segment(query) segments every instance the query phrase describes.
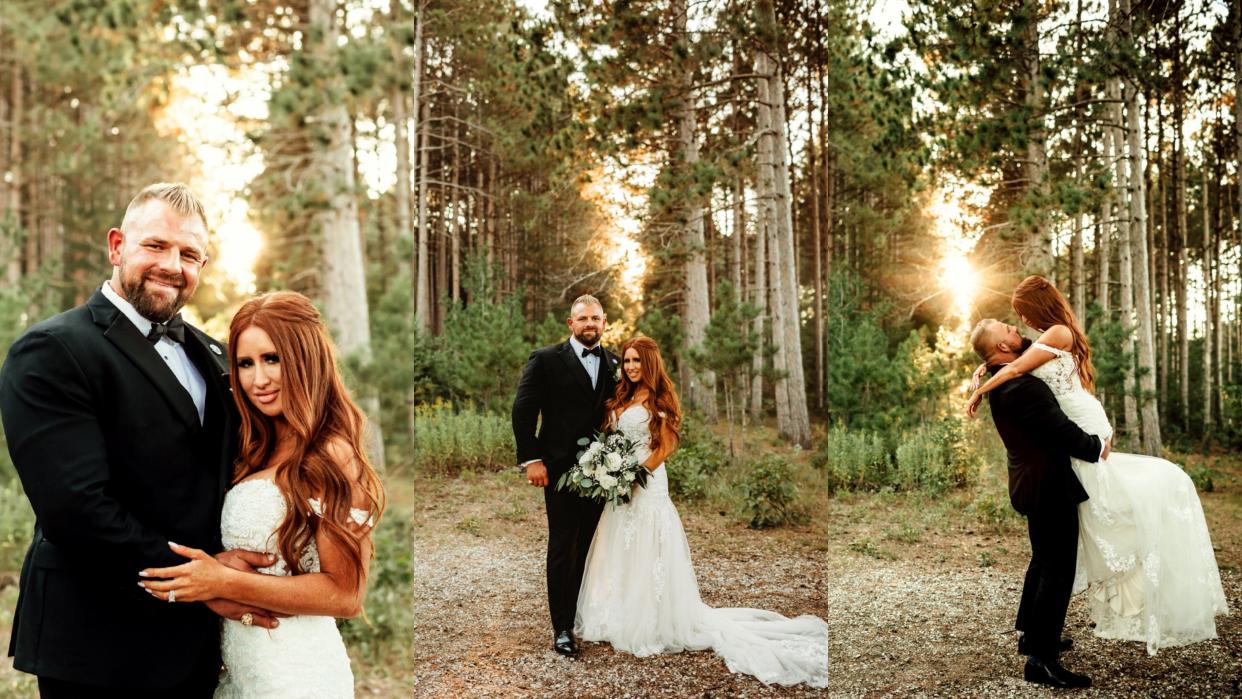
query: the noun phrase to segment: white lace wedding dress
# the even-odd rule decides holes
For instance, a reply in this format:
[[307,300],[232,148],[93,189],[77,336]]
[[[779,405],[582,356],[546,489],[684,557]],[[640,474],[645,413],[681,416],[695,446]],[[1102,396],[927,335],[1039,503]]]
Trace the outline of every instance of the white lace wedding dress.
[[[289,698],[294,699],[354,697],[353,678],[348,657],[334,618],[327,616],[297,615],[281,619],[277,628],[269,630],[227,619],[222,622],[221,649],[225,669],[215,693],[217,699]],[[238,483],[226,494],[221,517],[222,542],[226,549],[237,548],[277,555],[277,562],[258,571],[274,575],[289,575],[289,569],[279,552],[274,534],[285,515],[287,505],[279,488],[272,480],[258,478]],[[304,572],[319,572],[318,549],[312,540],[299,562]],[[360,523],[367,521],[368,513],[354,508],[350,514]],[[311,507],[318,513],[318,501],[311,500]]]
[[[827,624],[811,614],[790,619],[774,612],[745,608],[712,608],[701,602],[685,532],[669,494],[665,466],[659,466],[626,506],[605,507],[590,548],[578,603],[575,631],[583,640],[609,642],[616,649],[640,656],[710,648],[723,658],[730,671],[750,674],[766,684],[827,686],[828,662]],[[650,444],[647,409],[637,405],[627,408],[618,418],[618,429],[642,445]],[[644,445],[637,456],[644,461],[651,453]]]
[[[1192,480],[1181,468],[1164,459],[1113,451],[1107,460],[1089,464],[1074,458],[1071,465],[1090,498],[1079,506],[1080,538],[1075,591],[1087,590],[1090,613],[1097,637],[1144,642],[1150,655],[1161,649],[1216,638],[1215,615],[1229,613],[1202,508]],[[1084,431],[1106,439],[1113,431],[1101,403],[1082,387],[1071,353],[1035,342],[1030,351],[1046,351],[1056,356],[1031,373],[1049,386],[1063,412]]]

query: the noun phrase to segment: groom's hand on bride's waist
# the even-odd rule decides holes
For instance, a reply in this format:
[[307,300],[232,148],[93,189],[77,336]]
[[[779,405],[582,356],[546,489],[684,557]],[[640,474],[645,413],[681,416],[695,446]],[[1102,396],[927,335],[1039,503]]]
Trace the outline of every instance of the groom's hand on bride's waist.
[[257,568],[271,566],[275,561],[275,557],[270,554],[263,553],[241,549],[230,549],[215,555],[214,558],[221,563],[231,568],[244,572],[255,572]]
[[259,608],[224,599],[213,599],[204,601],[205,605],[219,616],[236,621],[241,621],[243,615],[250,613],[253,625],[267,629],[275,629],[279,624],[278,617],[283,618],[290,615],[279,614]]

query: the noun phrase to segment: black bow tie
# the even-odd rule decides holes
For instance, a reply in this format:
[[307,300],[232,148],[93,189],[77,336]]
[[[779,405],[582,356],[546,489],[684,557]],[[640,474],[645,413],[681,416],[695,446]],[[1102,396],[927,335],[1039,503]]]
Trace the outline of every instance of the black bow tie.
[[185,340],[185,325],[179,313],[166,323],[153,323],[151,329],[145,338],[154,343],[158,342],[161,338],[166,336],[172,341],[183,344]]
[[602,348],[598,345],[593,348],[584,348],[580,356],[585,357],[589,355],[594,355],[599,358],[602,358]]

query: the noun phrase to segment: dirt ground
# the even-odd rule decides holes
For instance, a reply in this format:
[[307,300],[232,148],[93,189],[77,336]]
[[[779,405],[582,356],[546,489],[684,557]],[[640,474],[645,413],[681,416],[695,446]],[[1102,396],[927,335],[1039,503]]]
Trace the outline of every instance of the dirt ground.
[[[836,697],[1047,697],[1065,694],[1024,683],[1012,623],[1029,554],[1024,521],[1008,513],[1004,499],[983,518],[971,506],[972,494],[956,493],[944,498],[887,494],[847,495],[836,498],[829,509],[828,584],[830,639],[830,695]],[[1083,697],[1217,697],[1242,695],[1242,475],[1242,467],[1217,463],[1216,491],[1201,495],[1232,614],[1217,619],[1218,640],[1165,650],[1150,658],[1141,644],[1099,640],[1092,635],[1083,599],[1072,599],[1066,630],[1076,645],[1062,660],[1069,668],[1092,676],[1094,687],[1074,694]]]
[[[514,472],[453,479],[420,481],[423,504],[415,518],[415,591],[416,609],[414,697],[783,697],[824,696],[826,692],[800,688],[767,687],[749,676],[731,674],[720,659],[709,651],[640,658],[613,651],[607,644],[585,644],[578,660],[565,659],[552,651],[544,578],[546,530],[541,492],[527,486]],[[827,616],[828,599],[824,561],[827,536],[823,520],[810,526],[763,531],[750,531],[719,512],[679,505],[691,548],[701,594],[710,605],[763,607],[791,616],[806,613]]]

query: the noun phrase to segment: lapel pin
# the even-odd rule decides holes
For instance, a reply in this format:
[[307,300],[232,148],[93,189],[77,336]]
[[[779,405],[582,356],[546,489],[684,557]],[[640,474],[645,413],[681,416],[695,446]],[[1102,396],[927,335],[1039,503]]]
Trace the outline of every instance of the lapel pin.
[[222,352],[218,345],[211,344],[210,347],[211,351],[218,355],[222,356]]

